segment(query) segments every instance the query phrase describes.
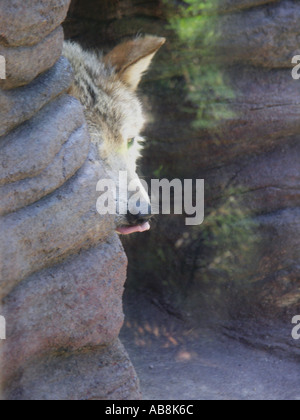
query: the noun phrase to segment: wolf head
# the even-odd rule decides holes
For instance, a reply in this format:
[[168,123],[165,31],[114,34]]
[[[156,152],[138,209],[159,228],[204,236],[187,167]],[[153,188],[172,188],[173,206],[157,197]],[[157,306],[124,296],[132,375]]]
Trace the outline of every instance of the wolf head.
[[[143,139],[140,135],[145,123],[141,104],[136,93],[139,84],[143,75],[148,69],[155,54],[165,42],[164,38],[146,36],[122,43],[105,56],[95,53],[85,51],[77,44],[66,42],[64,46],[64,54],[70,62],[74,71],[74,83],[71,89],[70,93],[79,99],[84,107],[92,142],[96,144],[101,158],[105,164],[108,175],[114,180],[115,184],[119,186],[119,172],[127,173],[127,182],[135,181],[140,200],[147,204],[148,211],[141,213],[135,208],[128,208],[128,215],[116,214],[116,221],[117,231],[122,234],[127,234],[144,231],[150,228],[149,221],[151,216],[150,199],[137,174],[137,162],[143,146]],[[126,201],[130,199],[130,193],[127,194]],[[117,202],[123,199],[117,196]]]

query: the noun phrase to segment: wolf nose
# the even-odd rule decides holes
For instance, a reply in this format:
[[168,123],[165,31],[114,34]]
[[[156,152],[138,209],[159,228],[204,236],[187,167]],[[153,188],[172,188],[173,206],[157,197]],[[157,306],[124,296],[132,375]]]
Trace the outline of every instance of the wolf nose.
[[142,224],[149,221],[152,217],[151,210],[151,206],[149,205],[147,214],[144,214],[140,212],[139,213],[135,215],[129,212],[127,214],[127,218],[128,222],[132,225],[135,225]]

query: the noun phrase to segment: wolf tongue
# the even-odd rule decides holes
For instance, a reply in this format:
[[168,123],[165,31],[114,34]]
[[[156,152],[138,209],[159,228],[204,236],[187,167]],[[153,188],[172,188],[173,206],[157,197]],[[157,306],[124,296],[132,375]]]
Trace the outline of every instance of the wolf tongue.
[[151,230],[150,229],[150,225],[149,222],[147,222],[142,225],[135,226],[131,227],[121,227],[117,229],[117,232],[123,235],[130,235],[130,234],[139,232],[140,233]]

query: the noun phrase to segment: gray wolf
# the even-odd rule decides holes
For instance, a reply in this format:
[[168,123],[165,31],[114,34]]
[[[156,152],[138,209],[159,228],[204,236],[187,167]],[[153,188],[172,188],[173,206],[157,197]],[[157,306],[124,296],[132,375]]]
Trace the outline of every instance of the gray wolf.
[[[155,54],[165,42],[165,38],[150,36],[136,38],[118,45],[106,55],[99,53],[86,51],[76,43],[65,42],[63,54],[70,62],[74,72],[74,82],[69,93],[77,98],[83,105],[92,141],[97,147],[99,156],[104,163],[108,174],[118,185],[119,181],[119,173],[123,171],[128,173],[128,182],[136,179],[139,183],[139,192],[141,199],[150,203],[149,197],[145,189],[139,181],[137,173],[137,162],[141,154],[143,139],[140,135],[145,124],[142,107],[137,95],[137,89],[143,75],[148,69]],[[147,213],[136,213],[135,209],[128,209],[128,215],[116,214],[116,229],[118,233],[127,235],[136,232],[142,232],[150,229],[151,208]]]

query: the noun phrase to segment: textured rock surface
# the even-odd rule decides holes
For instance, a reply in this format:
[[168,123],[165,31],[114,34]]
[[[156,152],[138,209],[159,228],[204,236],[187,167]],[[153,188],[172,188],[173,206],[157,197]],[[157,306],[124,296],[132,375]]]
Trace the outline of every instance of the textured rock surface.
[[87,137],[86,127],[84,126],[77,129],[71,136],[50,165],[40,174],[33,178],[26,179],[9,184],[0,187],[1,211],[0,215],[4,215],[22,208],[35,202],[59,188],[63,184],[77,171],[84,162],[87,156],[89,145],[86,141]]
[[245,158],[241,164],[228,165],[217,170],[207,171],[206,176],[211,189],[207,192],[209,197],[221,197],[225,188],[243,188],[243,199],[247,212],[259,214],[266,213],[283,209],[296,207],[300,201],[300,175],[298,167],[300,152],[300,148],[299,141],[297,140],[293,143],[285,144],[271,152],[256,157]]
[[[0,87],[4,89],[12,89],[29,83],[38,75],[49,69],[60,58],[61,52],[61,46],[63,38],[63,31],[60,26],[57,30],[52,33],[37,45],[29,47],[11,48],[7,48],[0,45],[0,55],[4,56],[6,60],[6,79],[0,81]],[[33,67],[32,63],[35,63]]]
[[[85,123],[83,112],[77,101],[73,98],[67,95],[62,95],[46,106],[34,117],[1,139],[0,145],[1,149],[0,185],[8,184],[28,178],[32,178],[41,174],[43,170],[47,168],[58,154],[64,144],[66,144],[70,136],[78,127],[82,127]],[[89,145],[89,139],[85,137],[85,142]],[[88,154],[85,153],[84,162]]]
[[47,106],[35,117],[4,138],[0,144],[1,155],[0,186],[1,207],[0,214],[3,215],[12,212],[35,202],[63,185],[84,163],[87,157],[89,149],[89,140],[84,115],[76,100],[66,95],[62,95]]
[[[181,90],[176,89],[179,99],[178,106],[174,106],[174,97],[166,93],[159,94],[159,98],[152,108],[154,122],[158,120],[159,124],[152,124],[151,135],[155,142],[155,146],[152,150],[152,157],[146,158],[151,171],[156,170],[158,158],[166,161],[172,172],[178,176],[184,177],[204,173],[205,170],[231,164],[244,156],[267,153],[276,146],[280,149],[282,145],[289,143],[297,136],[300,130],[299,119],[299,106],[300,84],[292,79],[290,70],[286,69],[274,70],[268,70],[260,68],[234,66],[223,70],[223,76],[227,81],[227,86],[234,96],[226,103],[226,109],[231,112],[230,118],[216,122],[215,127],[209,130],[194,130],[190,128],[195,116],[184,112],[179,105],[183,99]],[[181,148],[184,143],[185,150],[185,158],[179,160]],[[197,153],[201,143],[201,167],[199,163],[199,157]],[[162,119],[161,114],[163,109],[167,112],[168,118]],[[174,132],[174,125],[178,125],[177,130]],[[188,168],[185,159],[189,162]]]
[[299,43],[294,41],[298,34],[298,21],[300,14],[300,6],[297,1],[289,0],[287,1],[281,1],[265,7],[252,7],[248,10],[244,10],[242,14],[227,14],[217,20],[217,26],[220,32],[220,36],[217,41],[213,40],[211,58],[215,60],[218,59],[229,64],[242,61],[251,65],[256,65],[269,68],[275,68],[290,67],[292,57],[300,52]]
[[218,5],[221,11],[227,11],[243,9],[250,8],[256,6],[258,6],[273,3],[279,1],[277,0],[223,0],[222,2],[218,2]]
[[1,222],[1,232],[7,241],[1,243],[1,254],[3,261],[1,268],[1,290],[5,295],[19,282],[30,274],[74,252],[79,252],[81,248],[95,245],[100,239],[105,240],[112,232],[114,227],[113,220],[109,215],[102,218],[97,213],[95,203],[98,197],[95,186],[97,185],[98,180],[106,176],[99,162],[87,162],[81,170],[69,182],[45,199],[9,215],[2,217]]
[[72,74],[70,66],[65,58],[61,58],[53,67],[26,86],[16,89],[0,91],[0,105],[2,111],[0,117],[0,136],[3,136],[11,130],[31,118],[47,104],[58,96],[66,91],[70,86],[72,78]]
[[66,59],[61,58],[63,34],[60,24],[66,16],[69,0],[56,0],[44,1],[2,0],[0,7],[0,52],[7,60],[7,79],[0,84],[0,203],[0,230],[1,234],[0,255],[0,316],[5,315],[7,326],[7,341],[0,341],[0,399],[15,400],[37,400],[140,399],[138,379],[129,358],[118,337],[123,321],[122,298],[127,266],[127,260],[115,229],[113,216],[99,216],[96,210],[96,184],[107,175],[95,149],[91,144],[82,108],[78,101],[67,94],[72,81],[72,71]]
[[[122,37],[132,36],[141,31],[167,37],[168,42],[159,55],[143,86],[144,103],[148,104],[149,124],[146,134],[151,143],[147,146],[143,162],[143,173],[149,178],[206,178],[206,223],[201,227],[193,229],[184,226],[184,220],[175,216],[159,218],[151,232],[135,239],[134,245],[126,244],[130,265],[129,278],[133,288],[155,291],[165,306],[170,309],[170,304],[197,316],[197,320],[218,319],[218,326],[225,319],[242,341],[244,324],[235,320],[247,319],[256,332],[267,318],[272,325],[286,320],[289,330],[291,317],[300,312],[299,285],[299,209],[300,203],[299,164],[300,160],[299,139],[299,104],[300,84],[291,78],[291,60],[299,51],[300,30],[299,26],[300,2],[290,0],[232,0],[207,3],[220,5],[204,23],[183,22],[182,27],[199,34],[194,44],[183,29],[186,45],[175,31],[180,25],[173,25],[179,15],[176,2],[143,2],[136,0],[106,3],[89,0],[89,11],[83,11],[85,1],[73,0],[68,21],[65,26],[67,35],[93,46],[99,46],[105,50]],[[265,348],[270,348],[291,339],[285,336],[273,336],[268,342],[265,336]],[[133,264],[139,258],[141,248],[146,257],[141,265]],[[211,126],[201,125],[203,117],[210,116]],[[253,333],[246,341],[256,345],[258,341]],[[291,346],[285,346],[286,354],[292,353]],[[88,15],[93,8],[98,11],[94,16]],[[126,13],[120,11],[130,3]],[[171,16],[174,30],[168,24]],[[106,21],[106,15],[108,8],[111,13]],[[241,331],[237,334],[237,323]]]
[[109,346],[103,347],[90,348],[84,352],[65,353],[63,350],[53,357],[52,355],[36,360],[31,364],[26,365],[26,369],[20,379],[12,380],[7,386],[5,394],[6,399],[11,400],[129,400],[141,399],[138,389],[139,385],[136,378],[136,374],[121,343],[117,341]]
[[[126,276],[126,258],[117,238],[113,237],[106,243],[95,248],[71,257],[59,265],[54,266],[30,276],[10,293],[4,300],[5,315],[8,327],[7,335],[15,339],[8,342],[4,353],[5,367],[2,371],[6,380],[15,373],[16,367],[20,368],[26,363],[51,349],[67,349],[71,351],[77,351],[86,346],[108,345],[114,341],[118,335],[123,322],[122,305],[123,286]],[[32,341],[27,342],[30,336]]]
[[16,46],[16,47],[33,45],[39,42],[57,28],[64,20],[66,16],[70,2],[70,0],[29,0],[25,3],[18,0],[2,0],[0,7],[0,21],[1,33],[0,40],[1,44],[9,46]]
[[162,12],[159,0],[148,1],[134,0],[125,0],[121,1],[115,0],[104,0],[100,2],[93,0],[76,0],[71,2],[70,11],[71,15],[81,17],[79,18],[102,20],[119,19],[127,16],[138,15],[154,17],[152,16],[162,16]]

